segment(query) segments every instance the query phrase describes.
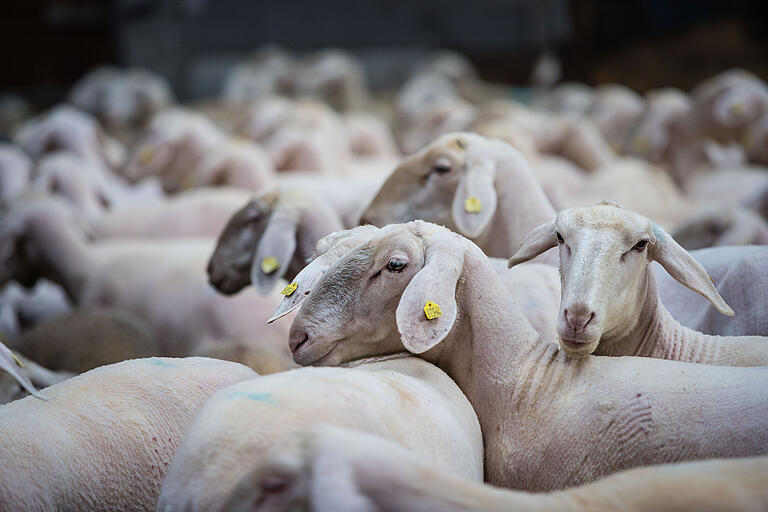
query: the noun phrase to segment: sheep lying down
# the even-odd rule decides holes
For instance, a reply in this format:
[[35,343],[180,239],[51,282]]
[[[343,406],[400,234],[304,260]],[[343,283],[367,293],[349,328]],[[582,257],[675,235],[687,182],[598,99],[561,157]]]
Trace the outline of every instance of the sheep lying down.
[[694,510],[749,512],[763,510],[768,502],[768,457],[721,459],[653,466],[625,471],[584,486],[547,494],[533,494],[502,489],[460,478],[424,461],[396,444],[375,435],[326,425],[321,425],[301,432],[273,448],[252,471],[241,480],[229,497],[225,509],[231,512],[249,511],[310,510],[317,512],[348,511],[411,512],[434,511],[453,512],[468,511],[497,512],[522,510],[535,512],[539,511],[588,512],[619,510],[630,512],[658,511],[683,512]]
[[31,396],[0,407],[0,504],[1,511],[114,510],[137,511],[154,510],[161,485],[176,448],[199,408],[211,394],[227,386],[257,376],[253,371],[239,364],[203,358],[148,358],[128,361],[98,368],[40,391],[41,400]]
[[764,413],[768,404],[768,368],[743,368],[703,365],[639,357],[574,357],[543,341],[514,303],[483,252],[468,240],[437,225],[417,221],[383,228],[371,240],[339,255],[312,287],[311,293],[302,301],[291,328],[289,344],[295,361],[303,365],[338,365],[356,359],[406,350],[440,367],[458,384],[476,410],[483,432],[486,460],[485,478],[491,484],[542,492],[587,483],[616,472],[637,466],[720,457],[740,457],[768,454],[768,420]]
[[157,511],[214,512],[227,511],[226,501],[237,484],[259,465],[270,448],[292,439],[304,428],[323,423],[370,432],[397,443],[421,459],[437,465],[448,473],[471,481],[480,482],[483,477],[483,445],[477,418],[470,404],[452,380],[436,367],[411,355],[403,353],[355,362],[351,368],[302,368],[239,383],[222,390],[211,398],[201,410],[178,449],[164,482]]

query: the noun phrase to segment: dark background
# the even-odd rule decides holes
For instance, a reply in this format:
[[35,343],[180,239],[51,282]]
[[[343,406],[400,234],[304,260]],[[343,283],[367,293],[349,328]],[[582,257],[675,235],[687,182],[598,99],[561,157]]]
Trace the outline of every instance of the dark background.
[[4,3],[0,23],[0,92],[16,92],[41,105],[58,101],[74,81],[96,65],[111,63],[146,67],[168,76],[181,100],[217,95],[225,71],[254,48],[272,42],[301,53],[329,46],[346,48],[362,58],[374,87],[396,87],[412,62],[432,49],[451,48],[467,54],[485,79],[515,84],[527,84],[535,58],[547,48],[561,58],[564,79],[590,83],[621,82],[639,91],[670,84],[686,89],[724,69],[740,66],[768,79],[768,20],[762,8],[766,1],[641,0],[415,0],[400,2],[393,0],[261,0],[18,0]]

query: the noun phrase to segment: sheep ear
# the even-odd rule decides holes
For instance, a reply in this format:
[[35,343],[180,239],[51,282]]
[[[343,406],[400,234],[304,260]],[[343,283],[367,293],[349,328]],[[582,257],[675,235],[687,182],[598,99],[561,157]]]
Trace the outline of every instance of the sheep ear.
[[557,240],[555,232],[555,219],[537,227],[528,234],[517,251],[508,261],[508,267],[510,268],[515,265],[528,261],[532,259],[557,245]]
[[472,238],[479,236],[488,225],[495,213],[497,205],[497,197],[494,180],[495,176],[495,168],[490,161],[481,161],[469,167],[459,181],[452,203],[452,219],[460,233],[465,236]]
[[734,316],[734,312],[723,299],[718,292],[712,279],[702,265],[696,260],[669,235],[659,227],[654,225],[654,231],[658,240],[653,249],[653,258],[677,281],[708,299],[720,313],[729,316]]
[[308,264],[294,279],[295,289],[289,291],[284,297],[282,301],[273,314],[266,322],[271,323],[293,311],[298,308],[330,266],[330,262],[325,258],[321,257]]
[[452,328],[457,316],[456,286],[463,267],[463,260],[456,257],[455,252],[433,250],[428,250],[424,267],[415,275],[402,294],[396,313],[396,321],[403,345],[411,353],[420,354],[432,348],[444,339]]
[[21,362],[4,344],[0,342],[0,369],[4,370],[10,374],[24,389],[32,395],[40,399],[46,400],[45,399],[34,386],[27,376],[20,371]]
[[278,213],[273,213],[255,251],[251,267],[251,281],[262,295],[268,294],[279,280],[284,276],[291,261],[296,248],[296,220]]

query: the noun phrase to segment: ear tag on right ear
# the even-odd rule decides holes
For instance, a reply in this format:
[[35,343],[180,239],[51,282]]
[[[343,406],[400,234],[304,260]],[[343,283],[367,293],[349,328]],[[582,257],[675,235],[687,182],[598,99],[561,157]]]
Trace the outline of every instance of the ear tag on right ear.
[[477,197],[471,196],[466,199],[464,206],[466,212],[471,213],[480,213],[482,210],[482,205],[481,201]]
[[296,290],[298,285],[294,282],[286,286],[280,293],[285,296],[287,297],[293,294],[295,290]]
[[139,152],[138,159],[140,164],[145,165],[150,164],[153,159],[155,155],[154,149],[148,147],[143,149]]
[[431,301],[427,301],[424,310],[426,316],[428,320],[432,320],[438,318],[442,316],[442,312],[439,306],[435,303]]
[[279,264],[278,260],[274,257],[269,256],[263,259],[261,263],[261,268],[264,274],[270,274],[279,268]]

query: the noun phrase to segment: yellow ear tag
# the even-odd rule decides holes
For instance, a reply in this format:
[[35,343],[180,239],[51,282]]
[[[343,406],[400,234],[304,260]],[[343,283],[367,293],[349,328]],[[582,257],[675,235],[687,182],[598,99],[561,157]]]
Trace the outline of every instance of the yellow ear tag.
[[294,293],[294,292],[297,288],[298,284],[294,282],[286,286],[281,292],[281,294],[287,297]]
[[194,175],[186,175],[182,180],[181,185],[181,189],[184,190],[188,190],[195,187],[196,183],[196,180]]
[[23,368],[24,366],[21,360],[12,352],[11,351],[11,355],[17,364],[18,366]]
[[471,213],[478,213],[482,211],[482,203],[477,197],[471,196],[466,199],[464,206],[466,212]]
[[638,153],[643,153],[647,152],[650,146],[650,142],[648,137],[642,136],[638,136],[634,138],[632,146],[634,151]]
[[140,164],[145,165],[150,164],[153,159],[155,155],[154,149],[148,147],[143,149],[139,152],[138,159]]
[[740,101],[732,104],[729,109],[730,113],[738,115],[742,114],[745,110],[745,105],[741,102]]
[[279,264],[278,260],[274,257],[265,257],[261,263],[261,267],[262,271],[266,274],[270,274],[279,268]]
[[424,310],[426,316],[428,320],[432,320],[442,316],[442,312],[439,306],[435,303],[431,301],[427,301]]

